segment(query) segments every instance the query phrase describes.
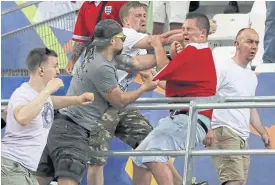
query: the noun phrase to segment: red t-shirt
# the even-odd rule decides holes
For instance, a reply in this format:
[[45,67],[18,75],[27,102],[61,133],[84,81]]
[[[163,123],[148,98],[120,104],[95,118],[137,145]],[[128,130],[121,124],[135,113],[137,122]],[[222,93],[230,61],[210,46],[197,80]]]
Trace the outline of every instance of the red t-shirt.
[[[211,49],[202,44],[190,44],[178,55],[164,68],[156,75],[155,80],[166,80],[166,97],[204,97],[213,96],[216,94],[216,90],[217,80],[215,66],[213,58]],[[202,111],[199,113],[211,119],[213,110],[208,110]]]
[[[80,42],[87,42],[89,38],[89,37],[93,37],[94,31],[95,25],[96,27],[96,22],[98,18],[98,15],[102,5],[102,2],[98,3],[94,2],[85,1],[81,7],[79,11],[76,23],[72,40]],[[108,1],[105,6],[105,7],[102,12],[101,20],[107,19],[111,19],[115,20],[120,23],[119,13],[120,9],[127,1]]]

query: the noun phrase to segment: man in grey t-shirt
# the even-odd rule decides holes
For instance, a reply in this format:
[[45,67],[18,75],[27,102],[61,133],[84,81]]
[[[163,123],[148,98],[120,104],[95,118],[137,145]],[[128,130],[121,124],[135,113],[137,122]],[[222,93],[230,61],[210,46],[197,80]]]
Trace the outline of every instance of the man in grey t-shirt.
[[103,20],[98,23],[95,29],[93,45],[95,46],[86,57],[85,60],[77,70],[72,80],[68,91],[68,95],[77,95],[87,91],[94,93],[95,98],[93,105],[77,106],[71,106],[61,110],[57,115],[49,135],[48,141],[41,158],[37,171],[38,179],[41,184],[48,184],[53,178],[57,178],[59,184],[65,185],[80,184],[89,159],[90,150],[88,142],[89,136],[96,133],[102,126],[97,122],[110,105],[117,109],[122,108],[138,99],[144,92],[151,91],[157,87],[158,81],[153,81],[149,79],[139,88],[133,91],[126,92],[122,92],[119,86],[116,71],[115,62],[114,58],[121,53],[125,36],[122,32],[122,28],[115,20]]

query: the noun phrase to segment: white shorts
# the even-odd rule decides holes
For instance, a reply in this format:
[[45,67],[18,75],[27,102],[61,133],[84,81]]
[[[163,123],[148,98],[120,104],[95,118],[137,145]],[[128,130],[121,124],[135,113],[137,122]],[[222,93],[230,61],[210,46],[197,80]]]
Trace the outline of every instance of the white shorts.
[[[188,116],[183,114],[179,115],[175,115],[172,120],[169,115],[165,118],[164,118],[159,121],[159,125],[152,131],[150,133],[141,143],[136,149],[137,150],[184,150],[186,145],[188,126]],[[147,168],[143,163],[152,162],[158,162],[167,163],[169,160],[169,156],[135,156],[131,157],[133,161],[136,165],[140,167]],[[193,141],[192,146],[196,146],[198,144],[202,142],[206,135],[205,131],[201,125],[197,124],[196,133],[196,137]],[[207,126],[209,129],[208,125]]]
[[166,15],[169,23],[183,23],[186,17],[186,15],[189,11],[189,9],[190,1],[153,1],[153,22],[161,23],[165,23],[166,21]]

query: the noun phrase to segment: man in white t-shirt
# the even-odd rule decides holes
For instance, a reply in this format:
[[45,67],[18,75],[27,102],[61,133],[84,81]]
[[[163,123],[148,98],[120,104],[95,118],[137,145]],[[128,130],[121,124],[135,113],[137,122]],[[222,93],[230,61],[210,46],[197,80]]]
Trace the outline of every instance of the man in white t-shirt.
[[[117,68],[122,70],[117,70],[119,85],[122,91],[126,91],[130,83],[134,81],[139,71],[152,68],[156,65],[154,54],[147,54],[147,49],[151,49],[152,47],[149,43],[150,36],[146,33],[146,17],[147,5],[136,1],[130,2],[123,5],[120,10],[120,18],[123,25],[123,32],[126,37],[123,46],[122,55],[116,56]],[[149,121],[136,110],[132,111],[128,110],[124,111],[118,110],[114,110],[112,107],[106,111],[100,123],[104,128],[96,134],[91,135],[90,140],[90,147],[97,151],[108,150],[110,146],[113,137],[115,136],[130,146],[135,149],[147,135],[151,132],[153,128],[150,124]],[[107,160],[107,157],[97,157],[91,156],[89,163],[88,174],[88,185],[99,185],[103,184],[103,168]],[[169,44],[174,40],[180,40],[182,36],[176,34],[179,32],[172,32],[161,35],[160,36],[164,45]],[[143,179],[147,182],[150,182],[151,177]]]
[[[244,28],[238,32],[235,43],[236,51],[235,55],[230,59],[222,61],[215,61],[217,76],[217,95],[222,96],[255,96],[256,88],[258,83],[256,75],[249,67],[248,65],[254,58],[258,49],[259,37],[256,31],[250,28]],[[233,150],[248,149],[248,139],[250,131],[249,126],[250,122],[252,126],[261,136],[266,148],[270,148],[271,146],[270,139],[266,130],[262,124],[256,108],[249,109],[218,109],[214,110],[212,121],[212,129],[208,133],[204,143],[212,149],[226,149]],[[222,185],[241,185],[245,183],[248,172],[250,159],[249,155],[242,155],[238,156],[214,156],[213,159],[215,165]]]
[[56,77],[59,73],[57,56],[56,52],[47,48],[37,48],[30,51],[30,52],[27,58],[27,65],[30,75],[29,81],[24,83],[14,91],[9,101],[6,120],[7,124],[4,137],[2,138],[1,145],[1,174],[2,184],[12,185],[16,185],[20,184],[25,185],[38,185],[38,183],[33,175],[36,170],[42,153],[46,144],[48,134],[53,122],[54,116],[54,109],[57,109],[76,104],[87,104],[93,101],[93,93],[85,93],[79,96],[50,96],[64,86],[62,80]]

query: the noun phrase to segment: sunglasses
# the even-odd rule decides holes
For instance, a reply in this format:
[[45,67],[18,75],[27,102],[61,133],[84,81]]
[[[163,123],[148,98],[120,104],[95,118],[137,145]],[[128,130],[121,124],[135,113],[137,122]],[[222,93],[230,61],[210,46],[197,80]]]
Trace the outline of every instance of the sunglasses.
[[113,37],[115,38],[119,38],[123,41],[121,42],[124,42],[126,38],[126,35],[122,34],[118,34]]

